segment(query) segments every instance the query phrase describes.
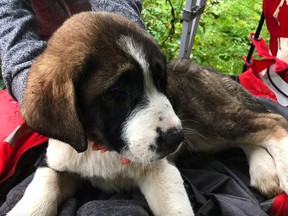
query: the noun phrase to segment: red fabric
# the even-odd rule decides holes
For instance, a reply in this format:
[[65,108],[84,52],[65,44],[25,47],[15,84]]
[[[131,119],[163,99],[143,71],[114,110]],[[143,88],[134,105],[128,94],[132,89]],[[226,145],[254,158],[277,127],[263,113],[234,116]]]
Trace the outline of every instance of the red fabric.
[[263,58],[261,60],[257,60],[252,58],[252,64],[250,64],[246,61],[246,57],[244,57],[244,61],[248,67],[247,71],[239,75],[239,79],[241,84],[251,93],[256,96],[268,98],[273,100],[277,102],[277,99],[275,95],[265,83],[260,79],[259,74],[261,72],[267,68],[274,64],[276,65],[275,70],[282,78],[288,82],[288,73],[287,71],[288,67],[287,63],[270,54],[268,47],[264,39],[256,40],[252,37],[255,35],[251,32],[250,37],[252,43],[256,46],[257,54]]
[[15,129],[15,125],[20,125],[22,124],[24,120],[22,119],[20,115],[18,103],[8,94],[7,90],[3,90],[1,91],[0,92],[0,111],[1,109],[0,118],[1,125],[0,136],[0,141],[2,142],[6,137],[8,135]]
[[259,40],[255,40],[254,37],[254,33],[250,33],[250,38],[252,42],[256,48],[258,56],[262,57],[262,59],[260,60],[252,59],[252,64],[247,64],[246,59],[246,57],[244,57],[244,60],[248,67],[248,68],[252,68],[252,69],[255,74],[259,73],[270,66],[275,63],[276,64],[275,71],[276,72],[280,72],[285,70],[288,68],[288,64],[285,62],[270,54],[269,51],[268,47],[264,39],[262,38]]
[[45,142],[49,139],[35,132],[28,127],[25,122],[21,117],[19,107],[17,102],[11,98],[6,89],[0,92],[0,128],[1,126],[0,133],[0,184],[9,178],[14,172],[19,160],[24,153],[29,149]]
[[277,38],[282,37],[288,37],[288,27],[287,29],[288,23],[287,15],[288,13],[288,5],[286,4],[286,0],[284,1],[283,5],[279,8],[279,12],[277,17],[276,19],[273,15],[279,4],[280,4],[281,0],[263,0],[263,12],[266,20],[266,24],[268,29],[270,33],[270,49],[274,57],[275,56],[276,56],[278,48],[278,42]]
[[284,193],[279,195],[274,199],[274,201],[269,213],[269,216],[287,216],[288,214],[288,196]]
[[268,88],[266,84],[262,82],[262,81],[257,74],[253,73],[252,69],[250,69],[245,72],[239,75],[240,83],[252,94],[256,96],[267,98],[274,100],[276,103],[277,101],[277,99],[274,93]]
[[[249,69],[243,73],[239,75],[240,82],[246,89],[254,95],[271,99],[277,102],[276,96],[260,78],[259,75],[260,72],[266,69],[275,63],[275,71],[282,79],[288,83],[288,64],[276,58],[277,53],[278,49],[278,38],[283,37],[288,38],[288,21],[287,17],[288,11],[288,6],[285,1],[279,0],[263,0],[263,11],[266,22],[267,27],[270,34],[270,38],[269,49],[268,47],[263,39],[257,41],[253,39],[253,34],[250,35],[250,38],[255,46],[258,54],[263,59],[259,60],[252,59],[252,64],[248,64],[244,56],[244,60]],[[288,216],[288,196],[284,193],[275,197],[275,198],[269,213],[269,216]],[[284,3],[279,7],[280,2]],[[276,9],[280,10],[275,14]]]

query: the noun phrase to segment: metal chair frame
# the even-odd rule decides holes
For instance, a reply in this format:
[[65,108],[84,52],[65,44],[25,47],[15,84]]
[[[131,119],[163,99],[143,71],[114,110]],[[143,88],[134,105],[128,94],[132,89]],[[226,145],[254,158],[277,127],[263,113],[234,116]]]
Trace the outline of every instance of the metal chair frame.
[[178,58],[184,58],[189,59],[192,52],[192,48],[194,43],[195,36],[199,25],[200,17],[204,10],[206,4],[206,0],[186,0],[185,8],[183,10],[183,15],[182,13],[183,20],[183,24],[181,38],[179,54]]

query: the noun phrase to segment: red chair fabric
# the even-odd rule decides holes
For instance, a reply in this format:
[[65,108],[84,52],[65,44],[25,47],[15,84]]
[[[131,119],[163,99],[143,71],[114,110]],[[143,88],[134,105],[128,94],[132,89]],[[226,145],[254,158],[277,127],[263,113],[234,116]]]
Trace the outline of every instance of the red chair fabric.
[[37,133],[28,127],[25,122],[21,117],[18,103],[8,94],[7,90],[1,90],[0,93],[0,151],[0,184],[9,178],[14,172],[19,160],[24,153],[29,149],[33,147],[41,144],[47,141],[48,138]]

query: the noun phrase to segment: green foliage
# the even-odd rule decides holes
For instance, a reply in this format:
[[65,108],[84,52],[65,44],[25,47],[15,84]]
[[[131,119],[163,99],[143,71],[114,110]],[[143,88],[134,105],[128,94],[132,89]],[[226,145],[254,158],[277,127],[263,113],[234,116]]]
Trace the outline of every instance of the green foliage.
[[[199,26],[192,51],[192,59],[201,64],[214,68],[219,71],[226,74],[237,74],[241,72],[243,64],[242,57],[248,53],[250,43],[249,34],[251,31],[255,32],[260,18],[261,12],[262,1],[246,0],[208,0],[205,10],[201,17]],[[182,27],[181,19],[181,15],[185,2],[184,0],[158,0],[157,2],[152,0],[143,0],[143,18],[146,23],[148,31],[154,36],[159,43],[163,51],[167,56],[168,60],[176,58],[178,54]],[[264,38],[268,38],[268,32],[262,31]],[[172,15],[170,1],[173,6],[175,15]],[[170,31],[174,28],[174,31]]]
[[166,54],[168,59],[176,58],[174,57],[177,56],[179,48],[182,27],[181,18],[181,14],[185,0],[177,0],[173,1],[161,0],[156,1],[154,0],[143,0],[143,9],[142,11],[143,19],[150,34],[157,40],[161,47],[163,52]]
[[[208,0],[207,5],[203,14],[200,19],[200,23],[195,40],[191,56],[197,63],[211,67],[225,74],[237,74],[241,72],[243,64],[242,57],[248,53],[250,41],[249,38],[249,33],[255,30],[258,24],[261,12],[261,7],[262,1],[246,0]],[[185,0],[143,0],[143,9],[142,14],[148,30],[151,35],[156,39],[169,60],[177,58],[179,50],[182,27],[181,14],[185,4]],[[0,89],[4,88],[4,84],[0,73]],[[264,38],[268,38],[267,30],[261,33]]]

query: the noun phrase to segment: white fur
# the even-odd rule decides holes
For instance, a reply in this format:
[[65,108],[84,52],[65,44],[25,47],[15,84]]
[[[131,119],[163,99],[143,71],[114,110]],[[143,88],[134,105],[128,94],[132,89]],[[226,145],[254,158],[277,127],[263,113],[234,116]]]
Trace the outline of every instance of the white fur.
[[57,207],[62,200],[72,195],[77,184],[77,178],[70,174],[68,181],[67,174],[61,171],[69,171],[74,173],[78,173],[83,177],[89,178],[94,185],[107,190],[121,190],[136,187],[140,188],[147,200],[151,209],[156,216],[194,216],[193,211],[187,195],[183,185],[183,181],[179,172],[176,167],[169,163],[166,159],[162,159],[150,164],[143,164],[132,162],[128,165],[122,165],[120,162],[120,155],[112,152],[103,153],[92,151],[92,143],[89,143],[89,148],[86,152],[78,154],[74,149],[67,144],[56,140],[50,139],[47,154],[49,167],[41,168],[38,169],[32,181],[29,185],[23,197],[13,209],[7,214],[10,216],[35,216],[52,216],[57,214]]
[[[124,149],[122,153],[124,156],[134,161],[148,163],[146,162],[154,161],[160,157],[155,151],[151,151],[151,146],[156,147],[156,140],[159,135],[156,130],[158,127],[162,132],[166,132],[168,129],[173,128],[182,129],[180,120],[175,113],[170,102],[167,97],[158,91],[153,82],[148,62],[145,58],[145,54],[141,45],[128,36],[123,36],[118,40],[121,47],[139,63],[143,72],[144,80],[145,96],[148,104],[143,107],[141,106],[137,107],[132,113],[124,125],[122,133],[122,138],[126,143],[128,148]],[[158,119],[161,118],[161,121]]]
[[[179,119],[176,115],[167,97],[160,93],[154,85],[148,63],[141,47],[131,37],[122,37],[119,42],[127,53],[134,57],[141,67],[143,72],[144,78],[145,97],[147,101],[147,105],[136,107],[124,124],[122,134],[122,138],[127,145],[122,152],[124,156],[131,160],[131,164],[123,166],[120,162],[121,156],[115,152],[109,152],[103,153],[92,150],[92,142],[88,143],[88,150],[82,153],[78,153],[69,145],[54,139],[50,139],[47,151],[47,161],[49,168],[41,168],[37,171],[35,176],[24,195],[24,196],[16,206],[8,215],[34,215],[49,216],[56,215],[58,204],[67,196],[66,189],[62,191],[61,181],[62,177],[67,171],[71,173],[80,174],[81,178],[89,178],[93,185],[108,190],[119,190],[128,189],[132,187],[139,187],[146,198],[153,213],[157,216],[193,216],[194,214],[179,171],[165,159],[158,160],[160,156],[156,152],[151,146],[156,147],[156,140],[159,135],[156,131],[158,127],[163,133],[172,128],[182,129],[181,123]],[[72,179],[68,179],[71,185],[71,190],[73,193],[75,183],[71,183]]]
[[[177,128],[180,130],[182,127],[179,118],[175,114],[170,103],[166,97],[158,92],[158,94],[149,96],[149,101],[147,107],[144,109],[135,109],[132,114],[123,127],[122,138],[127,144],[129,148],[128,150],[123,152],[126,157],[135,161],[142,162],[148,162],[153,161],[159,158],[159,155],[155,152],[150,150],[150,145],[156,146],[156,140],[159,135],[156,130],[156,128],[160,128],[164,132],[171,128]],[[159,121],[159,118],[162,118],[162,121]]]
[[255,188],[256,188],[263,194],[270,198],[272,198],[283,191],[279,184],[279,180],[277,171],[275,163],[273,159],[266,149],[260,146],[254,145],[245,145],[241,147],[245,152],[249,165],[250,181],[250,185]]
[[168,163],[167,160],[163,159],[153,164],[153,168],[149,170],[148,174],[144,178],[140,178],[140,188],[143,194],[144,194],[149,205],[155,215],[176,216],[178,215],[193,216],[194,214],[191,207],[190,202],[186,194],[185,188],[183,186],[183,181],[179,172],[177,168]]
[[7,215],[10,216],[37,216],[41,215],[46,216],[53,216],[57,214],[57,208],[61,201],[68,197],[72,195],[75,189],[75,182],[67,178],[67,174],[63,173],[59,173],[52,169],[48,167],[38,168],[32,181],[28,186],[22,198],[16,205]]
[[[288,171],[287,173],[288,167],[288,136],[286,135],[285,137],[277,138],[272,138],[268,139],[262,143],[259,144],[264,147],[265,147],[273,159],[275,163],[277,172],[278,174],[280,188],[287,194],[288,194]],[[286,130],[285,133],[287,134]]]
[[[79,180],[77,175],[83,178],[89,179],[94,186],[107,190],[121,190],[139,187],[146,199],[151,209],[156,216],[193,216],[194,214],[183,184],[179,171],[165,159],[159,159],[159,155],[151,147],[156,146],[156,140],[159,135],[156,130],[158,128],[165,132],[172,128],[182,129],[181,123],[174,111],[167,97],[160,93],[154,85],[148,63],[143,52],[143,48],[130,37],[122,37],[119,41],[125,52],[131,55],[139,64],[143,72],[146,104],[135,108],[132,113],[123,125],[122,138],[127,145],[122,151],[123,155],[132,161],[128,166],[120,163],[121,156],[115,152],[109,152],[103,153],[92,150],[92,142],[88,143],[88,150],[82,153],[78,153],[69,145],[57,140],[50,139],[47,151],[47,160],[49,167],[39,168],[36,172],[23,197],[7,215],[12,216],[52,216],[57,214],[58,205],[66,198],[73,195]],[[288,136],[285,130],[284,135],[276,137],[269,137],[257,146],[252,144],[240,146],[246,153],[250,166],[251,184],[268,196],[280,193],[283,189],[288,194]]]

